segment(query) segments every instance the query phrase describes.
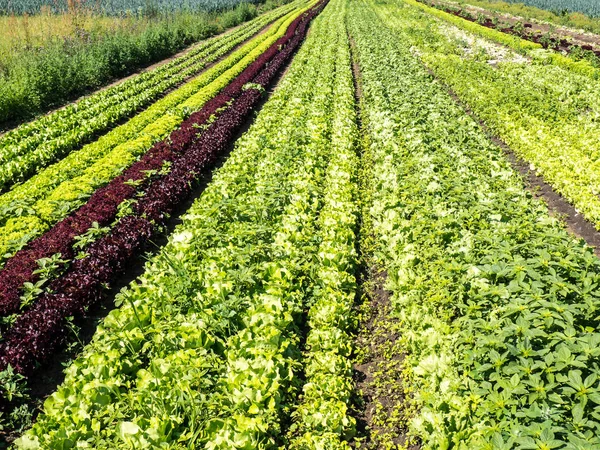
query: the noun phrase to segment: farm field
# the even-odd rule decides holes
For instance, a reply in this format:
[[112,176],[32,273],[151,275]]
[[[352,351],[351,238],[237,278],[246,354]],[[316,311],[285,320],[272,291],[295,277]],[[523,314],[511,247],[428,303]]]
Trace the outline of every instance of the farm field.
[[497,26],[492,8],[473,19],[453,3],[440,0],[296,0],[272,7],[235,28],[200,42],[179,57],[0,134],[0,448],[31,449],[397,449],[600,449],[600,163],[600,68],[555,33],[538,43],[534,34],[518,33],[518,16],[510,16],[510,26]]
[[509,3],[520,3],[531,6],[564,14],[570,12],[579,12],[594,17],[600,17],[600,8],[596,1],[590,0],[526,0],[522,1],[512,0],[508,0]]

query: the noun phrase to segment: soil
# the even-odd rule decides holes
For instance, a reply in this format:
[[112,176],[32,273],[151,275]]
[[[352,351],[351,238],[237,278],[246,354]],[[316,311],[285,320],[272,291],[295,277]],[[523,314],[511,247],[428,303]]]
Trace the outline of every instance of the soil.
[[[392,353],[391,359],[386,353],[392,348],[399,337],[390,326],[394,321],[390,314],[391,306],[390,301],[391,293],[384,288],[388,273],[372,268],[365,271],[361,285],[368,300],[369,315],[360,325],[360,332],[355,343],[356,348],[365,353],[365,359],[358,364],[354,364],[354,379],[356,390],[361,397],[357,399],[355,414],[360,445],[356,442],[353,448],[379,448],[380,444],[374,436],[389,436],[387,442],[399,447],[414,450],[422,448],[419,444],[411,444],[407,429],[383,423],[377,418],[382,416],[389,417],[396,415],[396,410],[405,408],[407,401],[402,386],[401,368],[404,358],[403,353]],[[399,369],[390,371],[390,366]],[[382,395],[382,391],[387,391],[387,395]]]

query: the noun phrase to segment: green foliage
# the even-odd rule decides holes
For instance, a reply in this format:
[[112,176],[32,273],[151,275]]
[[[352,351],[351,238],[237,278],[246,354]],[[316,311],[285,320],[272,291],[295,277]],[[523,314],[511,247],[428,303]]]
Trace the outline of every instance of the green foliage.
[[152,19],[140,19],[138,25],[125,28],[111,29],[64,38],[50,39],[40,48],[21,48],[0,62],[0,128],[4,123],[8,126],[58,106],[101,87],[113,80],[131,74],[137,70],[169,57],[193,43],[224,31],[256,16],[260,13],[259,7],[243,2],[232,9],[220,13],[190,12],[178,12],[171,14],[162,14]]
[[[353,144],[353,97],[341,0],[316,19],[311,33],[283,81],[200,198],[192,206],[164,249],[147,263],[145,274],[117,297],[119,308],[111,312],[100,326],[91,344],[67,370],[64,384],[45,402],[44,411],[31,430],[16,442],[19,448],[60,448],[71,445],[99,448],[272,448],[286,439],[282,431],[296,407],[296,398],[301,386],[302,355],[299,349],[303,311],[311,306],[311,325],[315,327],[309,339],[314,353],[304,371],[318,383],[326,376],[319,362],[327,361],[341,383],[332,385],[331,393],[341,392],[336,404],[332,398],[317,405],[323,411],[334,403],[329,430],[311,420],[301,423],[304,443],[314,442],[326,448],[349,448],[343,439],[351,435],[352,421],[345,414],[351,378],[348,359],[351,349],[348,336],[341,335],[353,321],[339,318],[353,300],[353,278],[354,170],[357,162]],[[306,388],[307,400],[317,401]],[[339,151],[331,152],[332,142]]]
[[38,267],[33,273],[38,275],[38,279],[35,283],[29,282],[25,282],[23,286],[23,291],[21,297],[21,309],[28,308],[44,291],[44,287],[47,283],[49,281],[57,277],[65,268],[68,261],[61,259],[61,253],[57,253],[47,258],[42,258],[37,261]]
[[580,12],[592,17],[600,17],[600,7],[597,1],[593,0],[506,0],[507,3],[518,3],[546,10],[553,12],[557,16],[567,16],[569,12]]
[[32,425],[33,410],[29,404],[30,397],[24,377],[19,374],[15,373],[12,367],[8,366],[6,370],[0,371],[0,394],[4,400],[4,408],[0,410],[0,431],[6,428],[18,432],[22,432]]
[[[102,0],[98,1],[88,0],[81,0],[76,3],[76,8],[89,9],[101,14],[113,15],[130,14],[138,14],[150,17],[155,17],[162,14],[183,11],[221,11],[225,9],[231,9],[241,5],[248,8],[248,4],[255,3],[251,0],[163,0]],[[37,14],[44,8],[50,8],[54,13],[68,12],[73,9],[73,3],[66,0],[57,0],[50,4],[42,0],[20,0],[16,1],[0,0],[0,11],[4,14]]]
[[[495,134],[502,138],[518,155],[531,164],[531,169],[543,175],[545,181],[566,198],[589,220],[600,228],[600,206],[598,176],[600,166],[597,159],[598,151],[597,143],[591,137],[600,131],[598,121],[600,93],[597,83],[591,81],[589,77],[574,73],[572,65],[583,63],[588,69],[597,71],[586,62],[576,62],[553,52],[549,53],[529,54],[534,57],[533,64],[509,62],[511,58],[494,68],[486,62],[494,57],[490,55],[482,60],[465,57],[461,41],[434,26],[428,28],[427,38],[412,32],[407,22],[425,21],[432,24],[427,14],[412,15],[404,24],[396,22],[394,26],[402,30],[419,48],[427,65],[467,103]],[[564,65],[547,64],[557,58],[563,58],[570,64]],[[533,52],[546,52],[541,49]]]
[[332,156],[327,172],[324,188],[324,203],[319,216],[317,233],[319,239],[318,258],[314,263],[312,295],[308,302],[310,306],[307,325],[308,331],[303,362],[306,381],[304,385],[300,403],[292,415],[295,420],[290,429],[291,441],[289,449],[349,449],[347,441],[355,435],[355,419],[349,414],[351,394],[353,390],[351,356],[353,352],[353,338],[351,334],[354,327],[353,307],[356,288],[354,272],[357,258],[355,230],[358,212],[357,197],[357,178],[358,162],[357,149],[358,135],[349,44],[345,25],[346,5],[342,4],[333,19],[334,24],[325,39],[337,47],[331,58],[335,61],[335,107],[331,113],[334,132],[330,144]]

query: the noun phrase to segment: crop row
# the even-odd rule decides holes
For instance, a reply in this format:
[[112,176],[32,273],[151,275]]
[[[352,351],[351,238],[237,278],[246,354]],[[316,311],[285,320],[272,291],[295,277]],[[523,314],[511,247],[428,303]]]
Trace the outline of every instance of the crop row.
[[507,0],[508,3],[522,3],[526,5],[548,10],[554,12],[558,15],[564,15],[564,11],[579,12],[594,17],[600,17],[600,9],[597,2],[593,0],[515,0]]
[[285,32],[288,26],[306,6],[288,14],[274,23],[272,27],[243,46],[199,76],[157,102],[122,126],[116,128],[96,141],[71,154],[59,162],[43,170],[23,184],[0,197],[0,207],[6,211],[0,232],[0,253],[5,259],[21,248],[33,238],[40,235],[87,201],[93,192],[119,175],[155,143],[163,139],[189,115],[200,108],[226,86]]
[[[102,0],[98,1],[92,0],[82,0],[78,6],[85,11],[92,11],[101,15],[109,15],[118,16],[130,14],[143,16],[166,15],[184,11],[217,11],[232,8],[241,3],[241,0],[158,0],[151,4],[141,0]],[[17,2],[9,0],[1,0],[0,5],[0,10],[4,14],[22,15],[27,14],[36,14],[49,9],[54,13],[68,13],[73,9],[67,0],[56,0],[50,5],[41,0],[21,0]],[[247,3],[257,3],[252,0]]]
[[600,263],[591,250],[566,232],[558,221],[550,217],[545,206],[523,190],[522,180],[514,173],[504,155],[415,57],[407,29],[411,29],[410,13],[398,7],[392,16],[383,4],[353,0],[348,29],[356,42],[363,83],[363,108],[367,124],[373,184],[371,213],[376,235],[378,261],[387,271],[397,335],[407,353],[403,361],[405,389],[418,411],[409,426],[426,446],[437,448],[544,448],[591,449],[600,446],[600,382],[596,373],[600,359],[598,326]]
[[[586,77],[553,65],[515,63],[509,54],[504,62],[493,67],[487,62],[495,56],[488,55],[489,49],[475,44],[468,44],[466,51],[464,39],[436,26],[436,22],[426,13],[419,13],[417,9],[403,8],[402,20],[388,22],[417,48],[423,61],[432,69],[436,76],[446,84],[484,121],[491,131],[505,142],[558,192],[574,205],[577,210],[598,227],[600,226],[600,193],[597,136],[600,130],[597,118],[600,113],[600,89]],[[425,34],[418,35],[410,29],[416,22],[432,24]],[[477,54],[485,57],[468,57]]]
[[24,180],[41,168],[61,158],[73,150],[88,142],[157,99],[168,90],[176,86],[228,52],[235,46],[247,40],[267,25],[297,7],[296,3],[281,7],[257,18],[234,31],[208,41],[200,45],[178,58],[153,70],[143,73],[115,86],[102,91],[34,121],[23,125],[0,136],[0,191],[6,190],[19,180]]
[[[83,355],[68,368],[65,383],[46,401],[44,415],[17,444],[42,448],[86,442],[96,448],[158,445],[166,443],[209,448],[267,448],[285,440],[285,431],[301,384],[299,343],[303,312],[312,304],[311,323],[317,326],[319,316],[326,322],[326,299],[331,297],[331,309],[351,301],[353,284],[347,277],[352,273],[354,208],[346,208],[353,198],[353,173],[356,162],[353,146],[353,107],[349,60],[335,62],[347,40],[343,24],[343,2],[335,1],[318,20],[281,85],[200,198],[195,202],[163,251],[148,263],[145,274],[117,297],[122,306],[109,314]],[[314,429],[314,441],[321,439],[319,425],[308,422],[300,428],[304,435]],[[328,274],[333,277],[310,297],[307,288]],[[343,258],[333,259],[318,253],[333,248],[345,249]],[[334,124],[340,127],[333,141],[340,154],[330,152]],[[317,330],[312,339],[315,355],[319,353]],[[337,205],[338,200],[345,215],[338,224]],[[341,349],[326,348],[333,354],[344,354],[347,344]],[[342,430],[331,428],[329,435],[343,436]],[[298,424],[308,417],[298,414]],[[334,114],[337,105],[345,109]]]
[[[353,353],[353,338],[351,333],[355,328],[353,308],[356,289],[355,267],[357,262],[355,229],[357,221],[357,179],[358,161],[357,150],[358,134],[350,54],[346,28],[344,22],[339,28],[337,53],[334,57],[336,62],[335,108],[332,114],[332,131],[330,148],[332,153],[323,190],[323,204],[318,221],[318,255],[314,264],[315,268],[311,277],[312,293],[308,303],[307,335],[303,363],[305,380],[299,405],[293,413],[292,440],[290,449],[349,449],[348,441],[355,435],[355,419],[350,413],[350,405],[354,387],[351,357]],[[340,13],[346,14],[346,7]]]

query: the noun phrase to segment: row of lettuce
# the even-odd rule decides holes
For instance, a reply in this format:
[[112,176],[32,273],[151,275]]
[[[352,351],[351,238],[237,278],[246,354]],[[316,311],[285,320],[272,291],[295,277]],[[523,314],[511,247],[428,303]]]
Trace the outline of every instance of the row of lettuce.
[[[428,20],[417,10],[393,3],[350,0],[349,32],[355,40],[361,73],[365,130],[371,143],[367,150],[372,163],[371,215],[377,246],[377,263],[387,271],[396,332],[406,353],[404,361],[404,388],[412,403],[408,411],[417,411],[408,426],[425,448],[546,448],[591,449],[600,447],[600,382],[597,371],[600,358],[598,325],[600,262],[591,249],[567,233],[559,222],[548,215],[547,208],[527,193],[502,152],[452,98],[444,86],[435,81],[416,55],[425,47],[415,48],[418,36],[431,45],[430,27],[414,28],[415,20]],[[470,81],[468,71],[463,71],[462,80],[476,87],[480,95],[488,95],[487,86]],[[449,65],[458,55],[439,56],[434,68]],[[433,58],[423,52],[423,59],[432,65]]]
[[295,8],[297,2],[265,14],[224,35],[208,40],[170,62],[85,98],[73,104],[9,131],[0,137],[0,192],[8,190],[15,183],[25,180],[38,171],[103,134],[111,128],[153,103],[165,93],[201,71],[208,65],[232,50],[236,46],[247,40],[267,25]]
[[[347,441],[353,434],[355,425],[348,412],[352,382],[350,356],[355,257],[357,137],[349,47],[344,23],[345,1],[336,0],[316,19],[312,31],[278,90],[266,104],[249,131],[239,139],[232,153],[158,255],[149,261],[144,274],[117,298],[120,307],[109,314],[82,355],[67,369],[66,380],[44,404],[44,411],[32,429],[16,442],[21,448],[143,448],[167,445],[171,448],[273,448],[283,443],[294,449],[349,449]],[[260,90],[250,85],[200,137],[207,136],[213,126],[230,124],[228,113],[260,98]],[[307,328],[306,345],[300,346]]]

